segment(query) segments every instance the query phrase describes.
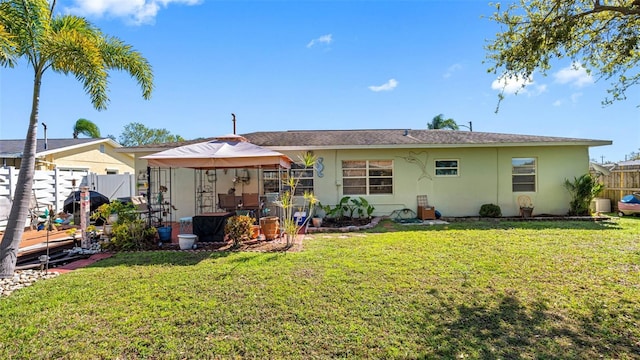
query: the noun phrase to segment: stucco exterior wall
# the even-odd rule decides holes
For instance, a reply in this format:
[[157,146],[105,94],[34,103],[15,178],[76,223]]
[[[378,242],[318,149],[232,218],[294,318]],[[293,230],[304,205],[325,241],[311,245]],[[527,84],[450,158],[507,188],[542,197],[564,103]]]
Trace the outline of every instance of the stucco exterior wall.
[[[552,214],[563,215],[567,213],[569,209],[570,194],[563,186],[565,179],[573,180],[573,178],[581,176],[589,171],[588,147],[568,147],[540,147],[518,148],[504,148],[499,150],[499,158],[500,176],[498,180],[499,184],[506,184],[507,186],[499,185],[499,204],[502,209],[503,215],[519,215],[519,209],[517,202],[518,196],[523,195],[529,196],[534,206],[534,214]],[[535,192],[515,193],[511,191],[511,161],[512,157],[534,157],[537,161],[537,183]]]
[[[393,160],[393,194],[362,196],[375,207],[374,215],[388,215],[395,210],[406,208],[417,210],[417,195],[428,195],[429,202],[445,216],[477,216],[482,204],[491,203],[499,205],[504,216],[519,216],[518,196],[523,195],[529,196],[534,205],[534,214],[567,214],[570,197],[563,185],[565,179],[572,179],[588,172],[588,148],[580,146],[553,147],[446,148],[442,149],[382,149],[314,151],[315,155],[322,159],[323,177],[314,176],[315,194],[323,204],[336,205],[343,196],[342,188],[342,160]],[[536,192],[512,192],[512,157],[531,157],[536,159]],[[457,160],[459,165],[458,176],[435,176],[435,160]],[[295,158],[298,153],[287,153],[290,157]]]
[[[315,194],[324,205],[336,205],[343,196],[342,185],[342,160],[393,160],[393,194],[362,195],[375,207],[374,215],[389,215],[395,210],[407,208],[417,211],[417,195],[428,195],[429,203],[448,216],[464,216],[477,215],[480,205],[487,203],[495,203],[497,199],[496,181],[497,177],[496,166],[497,162],[495,149],[450,149],[383,149],[314,151],[315,155],[323,159],[324,175],[321,179],[317,175],[314,179]],[[435,160],[459,160],[459,176],[435,176]]]
[[[116,170],[118,174],[130,173],[134,173],[134,159],[129,155],[115,152],[114,147],[107,143],[93,145],[89,147],[83,147],[79,149],[60,152],[46,156],[46,161],[50,163],[55,163],[57,167],[86,168],[91,172],[99,174],[107,174],[107,170]],[[100,145],[104,145],[104,152],[100,152]]]
[[[570,197],[563,185],[565,179],[572,179],[588,172],[588,148],[584,146],[538,146],[528,147],[409,149],[313,150],[319,159],[319,170],[314,175],[314,192],[323,205],[336,205],[343,196],[342,160],[393,160],[393,194],[370,195],[364,196],[375,208],[374,215],[389,215],[395,210],[406,208],[417,210],[417,195],[428,195],[429,202],[446,217],[477,216],[482,204],[492,203],[501,206],[503,216],[519,216],[518,195],[528,195],[534,204],[534,214],[567,214]],[[191,169],[174,169],[172,181],[172,201],[179,210],[174,213],[174,218],[193,216],[197,213],[195,171]],[[536,190],[532,192],[512,192],[512,161],[514,157],[536,159]],[[210,186],[214,197],[234,186],[231,180],[236,171],[230,168],[226,174],[221,170],[217,170],[217,181]],[[458,176],[435,176],[435,160],[458,160]],[[262,180],[258,181],[257,169],[250,169],[251,181],[247,184],[235,184],[236,194],[262,192]],[[138,158],[148,154],[136,153],[135,172],[146,171],[147,162]],[[291,159],[297,159],[302,151],[284,151]]]

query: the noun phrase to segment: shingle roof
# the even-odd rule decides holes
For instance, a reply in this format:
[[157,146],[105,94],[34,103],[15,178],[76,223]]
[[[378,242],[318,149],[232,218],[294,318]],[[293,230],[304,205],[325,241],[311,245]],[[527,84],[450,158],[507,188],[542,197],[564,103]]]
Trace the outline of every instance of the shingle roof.
[[536,145],[583,145],[594,146],[611,144],[611,141],[560,137],[525,135],[443,130],[380,129],[381,130],[311,130],[291,131],[257,132],[243,134],[248,140],[257,145],[269,147],[299,147],[308,148],[341,147],[339,148],[374,146],[384,147],[409,146],[425,146],[429,147],[444,146],[472,146],[476,145],[509,146]]
[[[256,145],[278,149],[295,148],[307,149],[336,148],[392,147],[410,147],[503,146],[562,145],[584,145],[589,146],[610,145],[612,141],[561,137],[524,135],[478,132],[443,130],[374,129],[370,130],[298,130],[257,132],[242,134],[247,140]],[[213,140],[215,137],[172,143],[152,144],[122,148],[121,152],[150,151],[159,151],[189,144]]]
[[[101,142],[109,139],[81,138],[76,139],[47,139],[47,149],[44,148],[44,139],[37,139],[37,153],[48,152],[54,152],[66,148],[81,145],[98,141]],[[10,140],[0,140],[0,157],[7,158],[21,158],[24,147],[25,139],[16,140],[18,139],[12,139]]]

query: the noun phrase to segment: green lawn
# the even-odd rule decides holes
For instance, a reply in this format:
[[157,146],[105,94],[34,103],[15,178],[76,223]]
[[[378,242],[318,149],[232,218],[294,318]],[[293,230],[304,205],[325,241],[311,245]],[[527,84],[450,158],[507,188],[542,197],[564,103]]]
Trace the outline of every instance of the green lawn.
[[427,227],[381,226],[368,233],[318,234],[305,241],[302,253],[180,252],[122,253],[89,267],[32,285],[0,300],[0,359],[92,358],[119,359],[244,358],[389,358],[590,359],[597,358],[634,359],[640,358],[640,218],[624,218],[612,223],[570,222],[476,222]]

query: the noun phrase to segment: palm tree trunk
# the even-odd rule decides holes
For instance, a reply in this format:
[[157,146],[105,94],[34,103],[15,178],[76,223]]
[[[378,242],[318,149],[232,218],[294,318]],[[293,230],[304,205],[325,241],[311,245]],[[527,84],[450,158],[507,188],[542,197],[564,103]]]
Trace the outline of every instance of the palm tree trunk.
[[34,85],[30,121],[24,147],[22,159],[15,192],[5,233],[0,244],[0,278],[5,278],[12,277],[14,273],[16,265],[19,247],[24,231],[29,209],[32,190],[33,180],[35,172],[35,157],[37,150],[37,130],[39,115],[39,100],[42,74],[42,70],[35,70]]

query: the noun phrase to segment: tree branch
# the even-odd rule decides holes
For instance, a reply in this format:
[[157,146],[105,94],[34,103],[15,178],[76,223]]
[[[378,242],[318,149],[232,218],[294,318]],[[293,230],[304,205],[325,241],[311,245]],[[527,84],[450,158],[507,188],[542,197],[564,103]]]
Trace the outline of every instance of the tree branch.
[[640,15],[640,1],[636,1],[629,7],[603,5],[601,5],[598,0],[595,0],[593,9],[582,13],[576,14],[576,17],[582,17],[597,13],[606,12],[615,12],[626,15]]

